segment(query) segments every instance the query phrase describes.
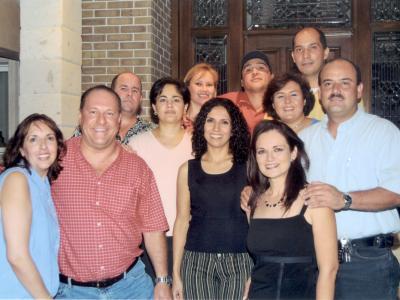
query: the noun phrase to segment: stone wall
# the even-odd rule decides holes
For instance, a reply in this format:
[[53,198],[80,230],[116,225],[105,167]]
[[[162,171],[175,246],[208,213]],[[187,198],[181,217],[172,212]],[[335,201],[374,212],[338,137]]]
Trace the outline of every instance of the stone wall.
[[34,112],[45,113],[54,119],[68,138],[77,124],[78,111],[81,88],[81,0],[20,0],[21,23],[20,40],[20,85],[19,108],[19,121]]
[[170,0],[99,0],[82,0],[82,91],[97,84],[104,84],[109,85],[113,77],[119,72],[128,70],[137,74],[142,80],[145,99],[143,103],[143,115],[149,115],[148,93],[153,82],[160,77],[171,75],[170,18]]

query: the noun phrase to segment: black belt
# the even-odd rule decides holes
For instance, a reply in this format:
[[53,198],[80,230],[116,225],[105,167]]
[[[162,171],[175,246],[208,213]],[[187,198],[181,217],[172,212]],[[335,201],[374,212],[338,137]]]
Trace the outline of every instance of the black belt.
[[[380,234],[378,235],[364,238],[348,240],[352,247],[368,247],[385,248],[389,248],[393,246],[394,242],[394,236],[391,234]],[[339,240],[338,244],[340,249],[342,246],[342,244]]]
[[393,246],[394,242],[394,236],[391,234],[380,234],[378,235],[364,238],[356,239],[340,239],[338,242],[338,257],[340,263],[344,263],[351,262],[351,258],[354,252],[353,251],[354,248],[364,248],[368,247],[379,248],[389,248]]
[[313,257],[309,256],[289,257],[285,257],[271,256],[259,255],[261,256],[256,256],[256,260],[257,262],[276,263],[284,263],[288,264],[299,263],[309,263],[313,262]]
[[77,281],[62,274],[59,274],[59,281],[65,284],[70,284],[78,286],[90,287],[101,288],[105,288],[114,284],[124,278],[125,274],[129,272],[136,264],[138,260],[139,259],[135,259],[131,265],[126,269],[126,271],[115,277],[107,279],[105,279],[101,281],[97,281],[83,282]]

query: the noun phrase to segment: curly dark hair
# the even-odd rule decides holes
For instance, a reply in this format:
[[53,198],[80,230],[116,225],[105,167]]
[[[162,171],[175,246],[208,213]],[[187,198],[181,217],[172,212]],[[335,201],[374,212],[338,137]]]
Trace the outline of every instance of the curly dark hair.
[[232,127],[231,132],[231,136],[229,142],[229,147],[230,151],[233,156],[233,162],[238,163],[243,163],[247,161],[250,139],[250,133],[246,122],[238,107],[230,100],[218,97],[217,98],[213,98],[206,102],[202,107],[196,118],[194,125],[194,129],[192,139],[192,147],[196,159],[200,159],[207,150],[207,142],[204,136],[204,126],[208,115],[214,107],[220,106],[226,109],[231,119],[231,123]]
[[270,187],[269,179],[261,173],[256,160],[256,143],[261,134],[274,130],[278,131],[286,140],[289,146],[290,152],[297,148],[297,157],[291,162],[285,182],[285,187],[283,195],[283,203],[287,211],[296,199],[300,191],[307,183],[305,170],[308,170],[309,166],[309,160],[302,141],[292,129],[283,122],[276,120],[263,120],[255,127],[250,148],[250,152],[247,169],[247,173],[248,181],[252,188],[252,192],[250,197],[249,204],[251,211],[251,215],[253,215],[257,203],[257,199]]
[[63,168],[61,165],[62,158],[66,152],[66,145],[65,145],[62,133],[53,120],[45,114],[34,113],[26,117],[18,126],[14,134],[10,139],[7,145],[6,150],[3,156],[3,159],[5,170],[17,166],[25,167],[30,173],[30,165],[26,158],[21,155],[20,150],[23,146],[25,139],[32,124],[36,122],[40,122],[46,125],[54,132],[57,143],[57,155],[55,160],[49,168],[47,175],[50,182],[56,179]]
[[309,83],[301,76],[297,74],[289,72],[280,75],[273,78],[268,85],[268,87],[264,97],[263,103],[264,109],[268,114],[270,116],[275,119],[280,120],[280,118],[276,112],[273,106],[273,101],[274,95],[284,87],[288,82],[293,81],[299,85],[302,93],[302,96],[305,100],[305,104],[303,108],[303,112],[306,117],[312,110],[314,106],[315,100],[314,96],[311,91]]
[[156,105],[157,97],[161,94],[163,90],[166,85],[171,85],[175,86],[176,90],[180,93],[183,99],[184,105],[189,104],[190,100],[190,93],[188,89],[184,83],[176,79],[169,77],[163,77],[154,82],[150,91],[150,95],[151,113],[151,118],[154,123],[158,125],[159,121],[157,114],[156,116],[152,105]]

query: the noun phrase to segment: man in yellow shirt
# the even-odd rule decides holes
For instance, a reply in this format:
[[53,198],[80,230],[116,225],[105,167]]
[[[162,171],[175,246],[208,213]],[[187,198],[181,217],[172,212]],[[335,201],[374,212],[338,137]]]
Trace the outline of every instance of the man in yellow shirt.
[[292,58],[299,71],[308,82],[314,95],[315,99],[314,107],[308,117],[321,120],[324,115],[324,112],[320,103],[320,94],[318,80],[318,76],[329,54],[329,48],[328,48],[325,34],[319,29],[315,27],[305,27],[297,32],[294,36],[292,42]]

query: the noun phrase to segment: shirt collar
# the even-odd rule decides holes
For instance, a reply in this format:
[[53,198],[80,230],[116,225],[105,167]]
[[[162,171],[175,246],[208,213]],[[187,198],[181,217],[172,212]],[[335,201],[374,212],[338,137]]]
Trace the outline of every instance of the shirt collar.
[[[338,128],[338,133],[341,132],[346,132],[352,128],[357,121],[365,112],[360,109],[357,108],[357,109],[353,116],[349,119],[340,124]],[[322,125],[325,129],[328,129],[328,123],[329,119],[327,114],[325,114],[322,119],[321,121]]]
[[245,91],[240,91],[238,96],[237,99],[237,104],[239,107],[244,105],[245,106],[252,110],[257,114],[264,114],[264,110],[262,106],[261,107],[259,110],[256,110],[251,103],[247,94]]

